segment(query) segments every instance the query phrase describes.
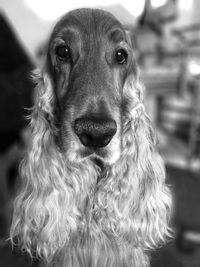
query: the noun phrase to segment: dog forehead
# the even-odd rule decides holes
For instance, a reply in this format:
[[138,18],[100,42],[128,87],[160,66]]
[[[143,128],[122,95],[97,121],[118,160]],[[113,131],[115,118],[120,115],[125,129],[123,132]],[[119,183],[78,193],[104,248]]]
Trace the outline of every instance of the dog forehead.
[[83,34],[86,35],[96,34],[97,36],[106,35],[115,41],[117,39],[123,39],[125,35],[124,29],[122,25],[112,14],[108,12],[103,10],[97,9],[81,8],[83,9],[77,9],[70,12],[63,16],[59,22],[55,26],[53,31],[53,35],[60,35],[69,29],[73,32],[85,33]]

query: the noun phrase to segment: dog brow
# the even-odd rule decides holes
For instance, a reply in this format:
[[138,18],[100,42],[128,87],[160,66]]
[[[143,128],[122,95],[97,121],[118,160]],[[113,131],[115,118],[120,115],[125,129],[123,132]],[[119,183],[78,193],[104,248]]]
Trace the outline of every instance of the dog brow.
[[115,42],[113,43],[118,43],[124,40],[125,38],[123,31],[121,29],[115,28],[117,29],[114,29],[110,32],[108,37],[110,41]]

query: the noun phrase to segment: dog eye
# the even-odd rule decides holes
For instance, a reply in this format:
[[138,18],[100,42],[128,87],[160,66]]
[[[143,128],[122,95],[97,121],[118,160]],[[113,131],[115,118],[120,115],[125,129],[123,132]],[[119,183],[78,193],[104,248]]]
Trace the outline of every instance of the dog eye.
[[63,45],[62,46],[58,46],[55,51],[57,56],[59,60],[63,61],[67,61],[71,59],[71,54],[70,50],[67,46]]
[[115,54],[115,58],[118,64],[122,64],[126,63],[128,56],[127,52],[123,49],[118,49]]

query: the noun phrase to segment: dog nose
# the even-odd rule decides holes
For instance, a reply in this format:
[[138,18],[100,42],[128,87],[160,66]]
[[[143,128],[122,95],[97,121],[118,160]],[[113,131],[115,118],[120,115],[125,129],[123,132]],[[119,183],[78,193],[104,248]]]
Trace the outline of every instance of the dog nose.
[[81,142],[84,146],[94,148],[98,148],[107,146],[115,134],[117,130],[117,126],[115,121],[113,119],[107,118],[91,118],[83,117],[75,120],[74,126],[74,130],[76,134],[79,138]]

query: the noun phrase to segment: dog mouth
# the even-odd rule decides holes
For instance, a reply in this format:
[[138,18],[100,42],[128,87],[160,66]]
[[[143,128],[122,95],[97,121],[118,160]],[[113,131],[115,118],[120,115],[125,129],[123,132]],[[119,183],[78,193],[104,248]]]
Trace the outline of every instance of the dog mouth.
[[81,161],[87,159],[87,158],[93,161],[97,159],[103,162],[108,165],[112,165],[119,159],[121,151],[121,149],[120,147],[115,149],[103,148],[93,149],[87,148],[83,148],[76,151],[76,154]]
[[94,161],[94,159],[98,159],[100,160],[101,158],[102,162],[108,155],[108,153],[106,149],[83,149],[85,150],[81,150],[80,153],[81,158],[91,157]]
[[99,150],[90,149],[86,149],[81,151],[80,150],[80,155],[82,159],[89,158],[90,158],[92,163],[98,167],[99,171],[98,179],[97,180],[97,184],[98,184],[100,180],[104,177],[104,175],[106,168],[106,161],[107,151],[103,151],[99,149]]
[[95,165],[97,165],[102,172],[103,172],[103,171],[105,168],[105,163],[103,162],[104,161],[98,158],[95,157],[91,160],[93,161]]

